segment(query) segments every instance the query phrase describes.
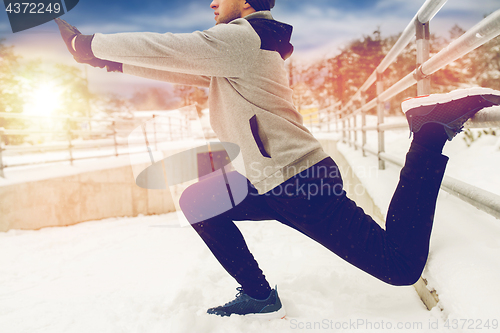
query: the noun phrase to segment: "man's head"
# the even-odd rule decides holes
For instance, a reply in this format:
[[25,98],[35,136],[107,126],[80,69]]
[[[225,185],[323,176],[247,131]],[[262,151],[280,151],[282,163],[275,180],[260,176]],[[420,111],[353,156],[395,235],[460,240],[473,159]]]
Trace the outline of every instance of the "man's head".
[[248,3],[257,11],[267,11],[273,8],[275,4],[275,0],[247,0]]
[[235,19],[244,17],[256,11],[265,10],[269,10],[274,6],[275,0],[213,0],[210,6],[215,12],[215,16],[216,24],[224,23],[228,23]]

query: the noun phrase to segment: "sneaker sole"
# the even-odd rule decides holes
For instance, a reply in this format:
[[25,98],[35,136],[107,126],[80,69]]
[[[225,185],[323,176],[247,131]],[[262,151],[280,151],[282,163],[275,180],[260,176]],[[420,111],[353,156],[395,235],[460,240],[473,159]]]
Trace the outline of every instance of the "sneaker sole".
[[438,103],[441,104],[455,100],[471,96],[487,95],[491,95],[500,96],[500,92],[493,89],[480,87],[472,87],[474,88],[458,89],[448,93],[427,95],[409,98],[403,101],[401,105],[402,109],[405,114],[409,111],[415,108],[424,106],[433,105]]
[[266,320],[281,319],[285,318],[286,314],[286,312],[283,306],[277,311],[268,313],[255,313],[243,315],[246,317],[253,318],[261,320]]
[[[435,94],[406,99],[401,105],[402,109],[406,116],[411,132],[418,132],[423,125],[430,122],[443,125],[450,141],[461,131],[465,122],[474,116],[477,112],[486,107],[500,104],[500,92],[489,88],[475,87],[474,88],[460,89],[444,94]],[[467,106],[463,113],[450,111],[449,107],[453,108],[452,104],[446,106],[447,103],[467,103],[473,102],[473,98],[477,100],[477,105],[473,107],[471,103]]]

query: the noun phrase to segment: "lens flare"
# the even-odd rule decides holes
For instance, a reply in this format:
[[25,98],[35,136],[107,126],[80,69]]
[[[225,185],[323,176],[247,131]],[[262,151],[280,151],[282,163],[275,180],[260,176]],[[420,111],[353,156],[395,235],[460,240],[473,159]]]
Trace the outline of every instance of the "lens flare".
[[45,83],[45,84],[35,88],[31,94],[27,96],[27,100],[24,106],[24,113],[26,114],[42,116],[49,116],[53,114],[57,109],[61,108],[62,104],[62,90],[54,84],[49,83]]

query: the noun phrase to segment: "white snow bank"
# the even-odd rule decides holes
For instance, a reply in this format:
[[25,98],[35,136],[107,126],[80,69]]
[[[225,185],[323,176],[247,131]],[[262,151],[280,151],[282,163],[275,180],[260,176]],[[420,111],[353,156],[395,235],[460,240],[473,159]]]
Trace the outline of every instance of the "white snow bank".
[[[413,327],[415,332],[446,332],[439,311],[427,311],[412,287],[393,287],[385,284],[346,263],[321,246],[293,230],[276,222],[240,222],[239,225],[256,257],[271,283],[278,285],[279,293],[288,313],[286,320],[261,321],[235,316],[223,318],[206,314],[206,308],[232,300],[236,292],[236,283],[221,267],[191,228],[179,228],[175,213],[166,215],[89,222],[69,227],[44,229],[37,231],[11,231],[0,234],[0,326],[3,332],[86,332],[232,332],[363,332],[370,328],[393,327]],[[429,329],[430,325],[438,325],[439,329]]]

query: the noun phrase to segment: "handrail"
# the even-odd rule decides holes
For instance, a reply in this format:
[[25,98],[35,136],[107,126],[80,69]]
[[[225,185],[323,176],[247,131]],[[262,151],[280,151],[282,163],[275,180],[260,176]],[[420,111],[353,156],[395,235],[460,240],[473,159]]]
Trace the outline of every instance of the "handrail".
[[[380,94],[379,96],[364,104],[357,112],[367,111],[375,107],[378,102],[386,102],[399,93],[414,85],[419,77],[425,77],[434,73],[450,63],[489,41],[500,34],[500,10],[497,10],[481,21],[460,37],[423,64],[413,72],[407,75]],[[417,14],[406,28],[404,33],[389,52],[382,62],[384,62],[384,66],[379,65],[369,78],[346,104],[341,110],[341,112],[345,111],[352,103],[355,97],[359,95],[358,93],[368,89],[375,82],[373,78],[376,77],[377,70],[386,70],[385,63],[389,63],[397,57],[396,51],[401,52],[407,44],[407,32],[415,32],[414,21],[419,15]],[[429,0],[422,6],[421,11],[427,14],[423,18],[432,17],[435,13],[431,12],[429,8],[423,8],[427,5],[432,4],[434,9],[440,9],[446,1],[434,2],[433,0]],[[405,45],[402,49],[400,45]]]
[[[422,63],[416,70],[410,73],[384,91],[378,87],[377,97],[365,103],[349,114],[346,112],[363,91],[376,82],[377,73],[386,69],[386,65],[391,63],[406,46],[410,33],[416,33],[416,19],[419,24],[423,21],[430,20],[446,1],[427,0],[412,20],[391,50],[374,72],[349,101],[342,107],[338,113],[343,115],[341,128],[335,130],[342,133],[342,139],[356,149],[360,148],[364,153],[370,153],[378,156],[379,161],[385,161],[402,166],[401,162],[396,158],[386,153],[384,147],[384,131],[408,128],[404,122],[390,124],[384,123],[382,104],[416,83],[424,81],[430,75],[500,34],[500,10],[495,11],[431,58],[427,59],[418,52],[425,52],[424,48],[419,49],[417,44],[417,57],[423,58]],[[455,195],[478,208],[500,219],[500,197],[489,192],[450,178],[445,178],[442,189]],[[476,116],[465,123],[463,127],[468,128],[500,127],[500,105],[481,110]],[[366,133],[369,129],[379,131],[379,145],[377,151],[366,145]],[[378,106],[378,122],[376,126],[366,126],[366,111]],[[352,132],[356,133],[360,129],[363,134],[363,144],[356,143],[356,135],[352,138]],[[355,119],[360,113],[362,117],[362,126],[357,125]],[[383,169],[383,164],[379,163],[379,167]],[[428,30],[428,24],[424,27]]]
[[[361,93],[364,92],[376,82],[377,73],[382,73],[394,62],[397,57],[406,47],[414,37],[416,29],[415,26],[415,22],[426,23],[430,21],[445,4],[448,0],[427,0],[421,7],[417,13],[406,27],[397,41],[375,70],[364,83],[351,98],[342,109],[343,110],[347,109],[352,104],[354,100],[358,98]],[[373,104],[372,108],[376,106]]]
[[500,34],[500,9],[499,9],[488,16],[446,47],[425,63],[421,65],[421,71],[423,75],[431,75],[448,64],[468,53],[474,49],[484,44]]
[[379,96],[377,100],[386,101],[415,84],[419,76],[424,77],[428,76],[443,68],[452,62],[468,53],[474,49],[484,44],[496,36],[500,35],[500,10],[497,10],[454,41],[415,70],[415,72],[410,73],[381,94]]
[[[445,191],[456,196],[472,205],[478,209],[487,213],[499,219],[500,219],[500,196],[480,188],[473,186],[449,176],[445,176],[443,179],[441,188]],[[382,158],[400,167],[404,166],[403,160],[395,156],[385,153],[381,153]]]
[[487,213],[499,219],[500,219],[500,196],[468,184],[448,176],[443,179],[442,188],[449,193],[454,195],[466,202]]
[[500,106],[491,106],[493,107],[486,108],[477,113],[475,116],[464,124],[464,128],[483,128],[496,127],[500,127]]
[[[467,121],[464,125],[464,128],[487,128],[500,127],[500,106],[491,106],[480,111],[472,118]],[[408,124],[406,121],[402,122],[390,124],[381,124],[377,127],[378,126],[366,126],[360,128],[366,130],[386,130],[408,128]],[[356,116],[362,109],[354,111],[352,115]],[[345,130],[349,130],[347,127]]]

